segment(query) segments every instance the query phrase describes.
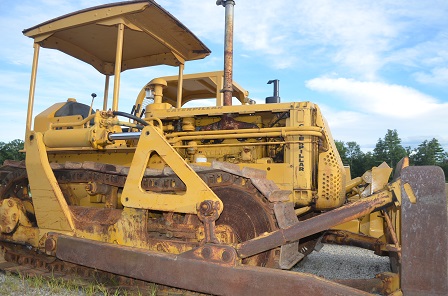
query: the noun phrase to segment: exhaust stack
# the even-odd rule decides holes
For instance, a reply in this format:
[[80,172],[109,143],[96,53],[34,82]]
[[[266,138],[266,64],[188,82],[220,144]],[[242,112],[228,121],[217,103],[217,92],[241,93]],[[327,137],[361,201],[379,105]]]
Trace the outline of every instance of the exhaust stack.
[[232,88],[233,80],[233,37],[234,15],[234,9],[235,1],[231,0],[217,0],[216,3],[217,5],[221,5],[225,7],[225,34],[224,57],[224,85],[221,91],[224,95],[224,106],[232,106],[232,100],[233,86]]
[[279,88],[279,80],[277,79],[273,79],[275,80],[270,80],[266,83],[269,84],[273,84],[274,88],[273,89],[273,96],[269,97],[266,97],[266,104],[273,103],[280,103]]

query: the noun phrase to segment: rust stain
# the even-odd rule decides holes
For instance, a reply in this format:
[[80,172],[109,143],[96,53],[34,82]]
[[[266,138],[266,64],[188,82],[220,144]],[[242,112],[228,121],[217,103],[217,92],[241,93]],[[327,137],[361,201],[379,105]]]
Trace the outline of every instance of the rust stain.
[[210,124],[201,128],[202,131],[221,130],[230,130],[241,129],[245,129],[260,128],[255,124],[240,121],[238,121],[233,118],[228,114],[224,114],[221,119],[220,121]]

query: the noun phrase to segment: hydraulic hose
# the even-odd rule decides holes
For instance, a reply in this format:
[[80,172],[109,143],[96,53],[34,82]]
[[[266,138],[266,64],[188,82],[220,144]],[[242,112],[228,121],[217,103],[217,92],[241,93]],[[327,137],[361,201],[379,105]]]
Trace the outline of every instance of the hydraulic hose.
[[126,117],[130,119],[134,120],[138,122],[144,126],[150,125],[147,122],[137,116],[124,112],[120,111],[113,111],[113,115]]

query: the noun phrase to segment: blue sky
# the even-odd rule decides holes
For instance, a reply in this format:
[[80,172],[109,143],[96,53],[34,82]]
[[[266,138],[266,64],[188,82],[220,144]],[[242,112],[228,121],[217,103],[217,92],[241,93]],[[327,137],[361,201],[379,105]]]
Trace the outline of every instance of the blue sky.
[[[312,101],[320,106],[330,125],[334,138],[343,141],[356,141],[364,151],[373,149],[378,139],[383,137],[388,129],[397,129],[403,145],[415,147],[426,139],[437,138],[448,152],[448,0],[416,0],[374,1],[352,0],[339,1],[321,0],[296,0],[258,1],[236,0],[235,13],[234,80],[250,91],[250,97],[260,104],[272,93],[272,86],[265,83],[271,79],[279,79],[281,101]],[[0,33],[3,40],[0,49],[0,96],[2,124],[0,141],[6,142],[24,136],[31,64],[33,52],[32,40],[22,35],[22,30],[66,13],[112,1],[20,0],[0,0]],[[34,115],[54,103],[72,97],[89,105],[92,91],[102,97],[104,79],[94,68],[53,50],[42,49],[40,55]],[[213,52],[207,59],[186,63],[185,73],[220,70],[223,66],[224,7],[215,6],[215,0],[158,0],[160,4],[193,31]],[[177,74],[177,68],[162,66],[123,72],[119,110],[129,112],[140,89],[154,77]],[[94,107],[99,109],[102,103],[98,100]]]

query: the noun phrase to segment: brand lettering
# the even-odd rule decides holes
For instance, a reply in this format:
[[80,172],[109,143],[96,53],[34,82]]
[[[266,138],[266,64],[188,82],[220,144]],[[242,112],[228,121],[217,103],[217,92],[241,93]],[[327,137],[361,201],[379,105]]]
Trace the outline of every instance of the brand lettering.
[[[299,150],[298,163],[299,161],[298,170],[300,172],[304,172],[305,170],[305,158],[303,153],[304,147],[304,142],[299,142],[298,145]],[[304,136],[299,136],[299,141],[303,141],[305,140]],[[303,126],[303,124],[299,125],[302,126]]]
[[188,111],[192,111],[209,110],[215,110],[222,109],[222,106],[216,106],[212,107],[205,107],[187,108],[178,108],[168,109],[165,111],[170,112],[177,112],[181,111],[183,112]]

